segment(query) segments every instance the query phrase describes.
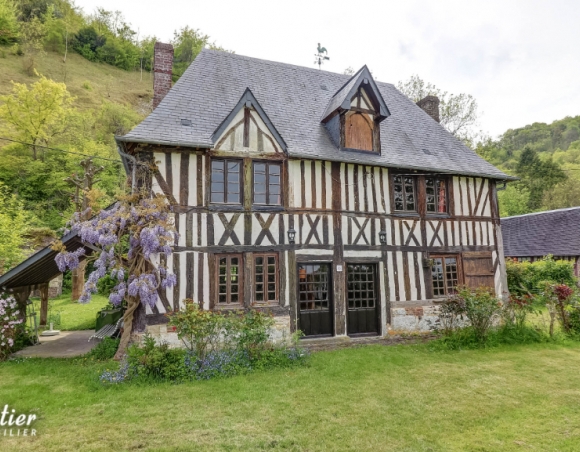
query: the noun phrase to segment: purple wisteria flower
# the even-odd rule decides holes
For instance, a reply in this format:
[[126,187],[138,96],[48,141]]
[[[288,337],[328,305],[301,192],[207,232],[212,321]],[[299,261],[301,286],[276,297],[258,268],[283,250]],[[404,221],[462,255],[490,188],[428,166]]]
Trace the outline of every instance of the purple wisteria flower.
[[[145,305],[153,307],[158,299],[157,290],[174,286],[177,282],[176,276],[167,272],[165,260],[157,259],[159,255],[171,256],[173,246],[177,239],[177,234],[174,229],[173,215],[169,211],[169,206],[164,198],[156,197],[151,199],[142,199],[132,205],[125,201],[121,201],[107,209],[103,210],[89,220],[81,221],[79,214],[75,214],[67,226],[73,232],[77,233],[83,243],[93,250],[91,255],[97,258],[93,263],[94,269],[88,277],[79,301],[83,303],[89,302],[92,295],[98,291],[97,282],[108,274],[119,283],[112,289],[109,297],[110,303],[119,306],[127,296],[136,297]],[[62,247],[55,260],[60,271],[78,268],[80,257],[85,254],[85,247],[69,253]],[[138,268],[138,274],[128,274],[131,268]],[[143,259],[148,265],[133,265]]]

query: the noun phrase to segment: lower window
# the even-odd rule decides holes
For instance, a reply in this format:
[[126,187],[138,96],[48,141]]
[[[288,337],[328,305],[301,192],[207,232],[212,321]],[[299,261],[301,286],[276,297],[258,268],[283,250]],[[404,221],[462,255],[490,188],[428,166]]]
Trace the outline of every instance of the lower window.
[[241,305],[243,293],[242,289],[243,273],[243,262],[241,254],[229,254],[225,255],[216,255],[217,264],[217,306],[237,306]]
[[453,255],[451,256],[432,256],[433,263],[432,270],[432,275],[433,297],[441,297],[453,294],[460,282],[460,268],[458,262],[458,256]]
[[254,299],[256,303],[278,303],[278,279],[277,256],[276,254],[254,254]]

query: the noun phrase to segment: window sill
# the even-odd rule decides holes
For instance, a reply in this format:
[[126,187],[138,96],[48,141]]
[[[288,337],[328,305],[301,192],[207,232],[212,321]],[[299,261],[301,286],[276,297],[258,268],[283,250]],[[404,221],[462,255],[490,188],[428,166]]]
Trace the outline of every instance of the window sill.
[[208,210],[213,211],[229,211],[227,212],[236,211],[243,211],[244,209],[243,205],[237,204],[211,204],[208,206]]
[[274,212],[283,211],[285,210],[283,206],[279,205],[252,205],[252,210],[255,211],[267,211]]
[[426,216],[428,218],[450,218],[450,214],[448,213],[427,213]]
[[392,214],[393,216],[400,217],[413,217],[420,218],[420,214],[418,212],[412,211],[408,212],[402,211],[393,211]]

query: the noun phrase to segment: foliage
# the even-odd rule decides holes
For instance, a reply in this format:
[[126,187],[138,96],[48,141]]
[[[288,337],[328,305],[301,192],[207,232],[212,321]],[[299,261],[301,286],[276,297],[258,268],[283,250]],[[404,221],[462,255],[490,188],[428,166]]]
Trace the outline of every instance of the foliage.
[[174,38],[172,42],[174,50],[173,80],[177,81],[200,52],[206,47],[216,50],[225,50],[211,41],[209,36],[204,34],[198,29],[192,29],[188,25],[174,32]]
[[506,260],[506,269],[509,293],[519,296],[528,294],[539,295],[545,288],[546,283],[553,284],[564,284],[572,286],[576,285],[576,279],[574,273],[573,263],[569,261],[559,260],[556,261],[552,256],[547,256],[542,259],[534,262],[519,262],[509,259]]
[[573,289],[565,284],[552,284],[546,283],[545,288],[543,292],[542,297],[545,302],[549,312],[551,321],[550,326],[550,336],[553,336],[554,330],[554,320],[557,319],[561,325],[562,331],[566,334],[570,334],[572,330],[569,317],[571,308],[576,304],[573,299],[574,291]]
[[217,311],[209,311],[201,309],[193,300],[185,299],[185,309],[171,314],[169,324],[174,327],[178,336],[188,350],[196,355],[200,360],[204,360],[208,353],[230,348],[248,352],[253,359],[265,349],[269,339],[269,332],[274,322],[271,315],[257,310],[250,310],[246,312],[234,312],[227,314]]
[[72,112],[72,104],[74,100],[68,92],[65,84],[55,82],[43,76],[29,88],[23,84],[13,82],[13,89],[10,95],[0,97],[0,119],[4,120],[9,126],[7,132],[11,138],[32,144],[33,160],[44,158],[44,154],[40,154],[37,145],[49,145],[54,137],[64,132],[67,126],[69,117]]
[[558,164],[554,163],[551,157],[542,160],[538,155],[537,151],[526,145],[521,154],[515,172],[520,179],[520,183],[529,191],[528,208],[533,211],[541,207],[544,193],[563,181],[565,181],[567,177]]
[[496,140],[488,138],[479,142],[476,148],[478,154],[509,174],[523,175],[522,182],[510,183],[516,189],[499,192],[500,212],[502,216],[515,215],[540,210],[563,208],[580,205],[580,126],[580,115],[555,121],[551,124],[534,123],[521,128],[508,130]]
[[421,79],[418,75],[413,75],[408,80],[399,82],[396,87],[410,99],[415,103],[427,96],[432,95],[438,97],[440,101],[440,122],[442,126],[459,139],[469,144],[473,144],[478,136],[479,132],[475,129],[478,125],[478,107],[476,99],[472,95],[463,93],[456,95],[440,89],[434,85]]
[[235,342],[239,350],[247,350],[251,357],[259,356],[265,349],[269,339],[269,334],[270,330],[274,324],[274,320],[271,314],[252,309],[242,314],[239,314],[237,320],[234,324],[234,328],[238,330],[234,332]]
[[233,326],[231,320],[233,317],[224,316],[221,312],[202,310],[193,300],[185,299],[185,309],[171,314],[169,325],[175,327],[178,337],[184,344],[186,348],[201,360],[205,359],[208,352],[217,351],[220,344],[220,338],[225,331],[233,330]]
[[8,296],[4,294],[0,294],[0,323],[1,327],[0,332],[0,361],[5,360],[11,353],[15,345],[15,341],[19,326],[23,323],[23,320],[16,301],[12,296]]
[[12,0],[0,0],[0,45],[6,45],[15,43],[19,37],[19,24],[17,20],[17,10],[15,2]]
[[138,377],[156,379],[170,381],[178,381],[184,379],[186,375],[185,365],[184,367],[185,350],[181,349],[170,348],[167,343],[156,344],[154,339],[150,335],[145,335],[142,348],[134,344],[127,349],[127,361],[129,369],[129,378],[134,378]]
[[500,312],[504,327],[512,327],[520,330],[525,327],[528,315],[536,312],[532,296],[526,294],[519,296],[511,294],[504,304]]
[[170,315],[169,327],[174,327],[179,339],[184,343],[187,349],[171,349],[167,343],[156,344],[152,337],[145,334],[142,347],[135,344],[129,347],[127,354],[127,366],[121,364],[119,371],[113,372],[107,371],[101,377],[101,382],[114,383],[134,379],[147,379],[171,381],[178,381],[191,379],[202,380],[243,374],[256,370],[287,367],[305,363],[308,355],[299,343],[300,333],[294,335],[291,344],[272,345],[269,341],[273,320],[270,315],[256,310],[226,314],[214,311],[203,311],[193,300],[185,300],[185,309]]
[[529,204],[530,202],[530,193],[527,187],[521,184],[515,183],[509,183],[505,190],[498,191],[498,199],[501,217],[506,217],[526,214],[530,212]]
[[494,322],[498,317],[502,305],[489,288],[483,287],[473,289],[466,287],[458,287],[457,292],[448,303],[457,304],[454,308],[455,312],[466,317],[469,321],[477,342],[484,343],[488,333]]
[[105,361],[113,358],[118,348],[120,340],[116,338],[105,337],[86,355],[87,359],[99,361]]
[[5,185],[0,180],[0,275],[11,268],[24,258],[26,253],[26,235],[30,219],[29,214],[23,209],[23,205],[16,195],[11,195]]

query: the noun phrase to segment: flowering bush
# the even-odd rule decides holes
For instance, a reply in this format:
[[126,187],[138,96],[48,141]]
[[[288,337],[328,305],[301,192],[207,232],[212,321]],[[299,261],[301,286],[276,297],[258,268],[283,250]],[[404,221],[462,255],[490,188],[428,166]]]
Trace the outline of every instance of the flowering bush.
[[[134,344],[128,348],[126,364],[122,364],[119,371],[113,372],[108,370],[101,375],[101,382],[106,383],[116,383],[132,379],[146,379],[172,381],[193,380],[204,380],[247,373],[255,370],[291,366],[304,363],[309,354],[299,346],[300,331],[293,336],[293,345],[289,347],[284,345],[276,346],[268,342],[273,319],[270,315],[259,311],[254,311],[224,314],[219,312],[203,311],[190,300],[186,300],[186,310],[171,315],[171,324],[175,326],[187,350],[170,348],[167,343],[156,344],[151,336],[145,335],[142,346]],[[209,340],[205,335],[211,336]]]
[[456,304],[455,310],[458,313],[465,316],[469,321],[474,332],[476,339],[480,342],[485,342],[489,330],[493,324],[494,320],[498,317],[502,304],[493,294],[489,288],[483,287],[473,289],[466,287],[459,287],[456,294],[453,298],[452,302]]
[[563,331],[567,334],[571,332],[570,313],[575,303],[573,299],[574,294],[574,290],[565,284],[561,284],[553,285],[546,283],[543,295],[550,317],[550,336],[553,336],[554,330],[554,325],[556,318],[559,322]]
[[[151,307],[155,305],[158,296],[157,289],[170,287],[176,285],[176,276],[168,272],[165,262],[160,256],[168,257],[172,252],[172,246],[177,238],[170,206],[162,195],[151,199],[140,195],[121,198],[116,204],[85,221],[81,221],[84,213],[76,214],[68,225],[71,231],[77,233],[83,243],[96,250],[94,256],[93,269],[86,282],[79,302],[86,304],[99,289],[98,281],[108,277],[115,279],[117,283],[112,287],[109,297],[110,302],[117,307],[126,300],[127,306],[124,316],[124,330],[117,356],[119,357],[124,353],[132,331],[133,314],[140,304]],[[85,247],[69,253],[61,242],[52,247],[59,252],[55,259],[60,271],[71,270],[79,266],[79,260],[85,253]]]
[[15,343],[15,338],[19,327],[23,322],[23,320],[20,316],[16,300],[11,296],[0,295],[0,361],[5,360],[11,353]]

